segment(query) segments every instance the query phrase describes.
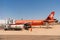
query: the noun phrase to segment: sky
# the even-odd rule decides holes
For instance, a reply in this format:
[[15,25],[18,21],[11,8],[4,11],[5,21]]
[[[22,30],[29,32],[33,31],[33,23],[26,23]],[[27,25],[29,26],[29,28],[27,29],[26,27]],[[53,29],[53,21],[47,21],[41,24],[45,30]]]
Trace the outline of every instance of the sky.
[[49,14],[53,11],[55,11],[55,16],[54,17],[59,20],[60,20],[60,0],[0,0],[0,19],[12,18],[13,19],[23,19],[21,18],[26,19],[46,19]]

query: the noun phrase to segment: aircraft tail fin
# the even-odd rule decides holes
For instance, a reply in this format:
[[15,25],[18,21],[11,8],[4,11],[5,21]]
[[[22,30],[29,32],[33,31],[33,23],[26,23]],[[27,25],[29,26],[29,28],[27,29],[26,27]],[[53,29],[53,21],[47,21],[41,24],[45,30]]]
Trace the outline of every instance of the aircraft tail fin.
[[53,20],[54,18],[55,12],[53,10],[49,16],[48,16],[46,20]]

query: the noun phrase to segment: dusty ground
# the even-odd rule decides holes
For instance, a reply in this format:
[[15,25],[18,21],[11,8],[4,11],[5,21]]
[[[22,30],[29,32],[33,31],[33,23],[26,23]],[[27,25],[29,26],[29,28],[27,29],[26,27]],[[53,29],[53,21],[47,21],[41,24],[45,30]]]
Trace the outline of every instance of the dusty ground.
[[0,40],[60,40],[60,36],[50,36],[52,35],[48,36],[38,35],[17,35],[19,36],[15,35],[1,35],[0,38]]
[[48,29],[44,28],[38,28],[40,27],[36,28],[33,28],[32,31],[28,30],[16,31],[11,31],[13,30],[9,31],[0,30],[0,35],[60,35],[60,25],[55,25],[50,27],[53,27]]
[[40,28],[40,27],[35,28],[34,27],[32,31],[28,30],[30,31],[25,30],[19,31],[11,31],[13,30],[9,31],[0,30],[0,40],[60,40],[60,25],[53,25],[55,26],[51,26],[49,27],[53,27],[48,29],[44,28]]

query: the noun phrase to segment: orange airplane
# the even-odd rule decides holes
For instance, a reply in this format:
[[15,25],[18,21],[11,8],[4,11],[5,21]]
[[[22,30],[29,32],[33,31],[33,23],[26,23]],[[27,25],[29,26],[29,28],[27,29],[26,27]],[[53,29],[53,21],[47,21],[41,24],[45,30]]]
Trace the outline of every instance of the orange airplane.
[[17,25],[24,24],[24,28],[27,29],[31,28],[33,26],[38,26],[43,25],[47,23],[48,24],[55,22],[56,22],[56,18],[55,20],[54,17],[55,12],[53,10],[50,15],[44,20],[16,20],[15,23]]

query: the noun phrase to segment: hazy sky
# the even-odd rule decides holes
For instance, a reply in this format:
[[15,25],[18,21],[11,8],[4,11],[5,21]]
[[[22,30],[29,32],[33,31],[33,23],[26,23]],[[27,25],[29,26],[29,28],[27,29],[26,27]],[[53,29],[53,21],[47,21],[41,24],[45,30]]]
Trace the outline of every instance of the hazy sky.
[[55,11],[56,15],[55,13],[55,18],[59,19],[60,21],[60,0],[0,0],[0,19],[4,19],[8,18],[19,19],[23,18],[24,19],[44,19],[49,15],[51,11]]

